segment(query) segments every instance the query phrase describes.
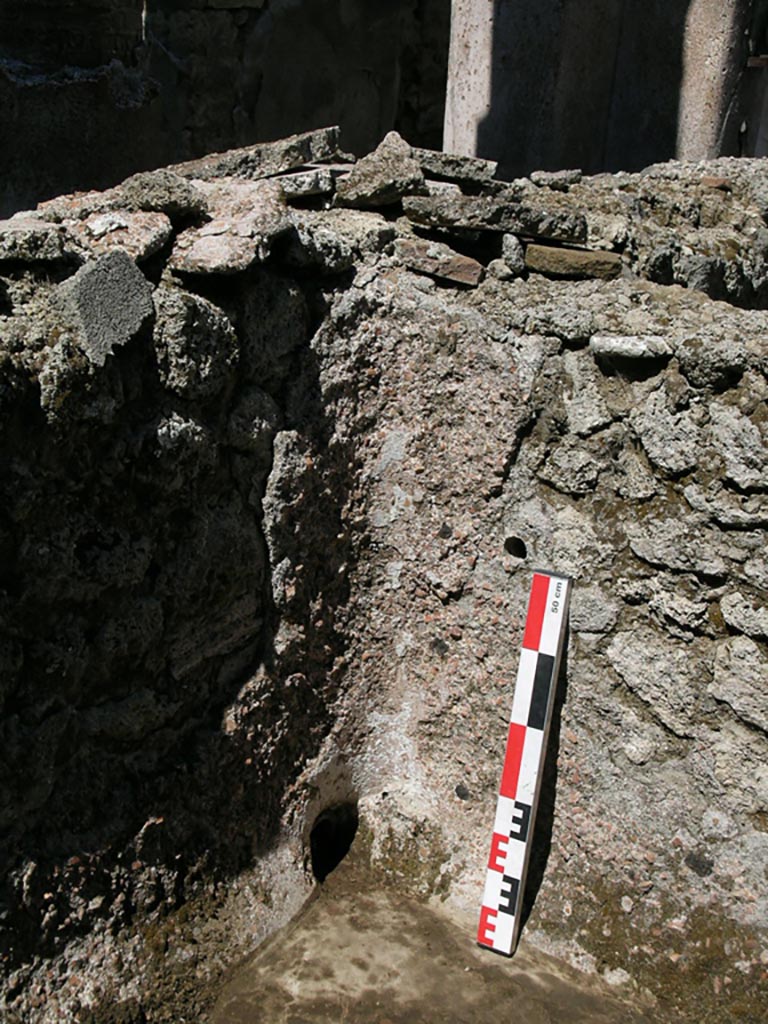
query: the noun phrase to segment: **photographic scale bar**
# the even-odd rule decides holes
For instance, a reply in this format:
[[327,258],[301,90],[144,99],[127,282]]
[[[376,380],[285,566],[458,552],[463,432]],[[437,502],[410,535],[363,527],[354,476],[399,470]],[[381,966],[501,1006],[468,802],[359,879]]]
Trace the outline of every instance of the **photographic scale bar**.
[[521,909],[543,769],[566,628],[571,582],[569,578],[544,572],[535,572],[532,581],[504,760],[477,936],[480,945],[509,956],[514,952],[519,934]]

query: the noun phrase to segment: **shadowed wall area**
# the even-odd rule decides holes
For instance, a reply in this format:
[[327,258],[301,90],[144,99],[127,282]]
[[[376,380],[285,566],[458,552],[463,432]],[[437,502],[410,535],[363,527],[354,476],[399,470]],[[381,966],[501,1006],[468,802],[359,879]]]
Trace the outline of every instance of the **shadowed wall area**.
[[290,0],[85,0],[36,0],[20,5],[14,0],[0,1],[0,217],[62,192],[110,186],[136,171],[330,124],[340,124],[344,147],[358,153],[371,148],[390,128],[399,127],[413,143],[439,148],[442,130],[451,0]]
[[0,201],[0,217],[62,192],[110,186],[136,171],[337,123],[346,149],[362,154],[394,127],[414,145],[497,159],[504,178],[541,168],[581,167],[586,172],[639,168],[667,158],[701,159],[723,154],[755,155],[764,151],[765,75],[758,68],[742,81],[749,50],[762,53],[766,22],[760,0],[390,0],[185,0],[29,0],[0,0]]

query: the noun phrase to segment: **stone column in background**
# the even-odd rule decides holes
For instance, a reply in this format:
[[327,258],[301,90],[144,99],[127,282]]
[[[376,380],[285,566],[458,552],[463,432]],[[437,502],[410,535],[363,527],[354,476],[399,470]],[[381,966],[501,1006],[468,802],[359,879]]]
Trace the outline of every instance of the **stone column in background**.
[[467,155],[477,155],[477,125],[490,114],[494,12],[496,0],[452,0],[451,24],[443,147],[445,151]]
[[683,54],[683,69],[678,116],[677,155],[680,159],[695,160],[737,152],[735,145],[742,119],[741,87],[748,54],[748,36],[752,5],[750,0],[691,0],[686,21]]
[[623,169],[632,170],[677,156],[691,158],[738,152],[741,113],[739,90],[748,50],[746,32],[752,5],[748,0],[530,0],[453,0],[444,143],[445,150],[497,159],[504,178],[541,168],[579,167],[588,172]]

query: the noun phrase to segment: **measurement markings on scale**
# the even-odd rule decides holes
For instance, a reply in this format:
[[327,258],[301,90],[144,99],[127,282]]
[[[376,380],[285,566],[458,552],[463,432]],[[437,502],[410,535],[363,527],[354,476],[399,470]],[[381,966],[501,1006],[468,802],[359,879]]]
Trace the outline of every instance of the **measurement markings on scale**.
[[533,577],[501,779],[477,937],[480,945],[508,955],[513,953],[518,939],[522,902],[543,768],[566,627],[571,581],[565,577],[537,571]]

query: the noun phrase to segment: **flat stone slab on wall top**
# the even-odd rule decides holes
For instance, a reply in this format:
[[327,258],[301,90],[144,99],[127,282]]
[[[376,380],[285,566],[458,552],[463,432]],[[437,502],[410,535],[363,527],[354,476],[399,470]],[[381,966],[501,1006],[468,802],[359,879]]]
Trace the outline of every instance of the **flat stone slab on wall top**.
[[403,207],[408,219],[419,226],[502,232],[580,243],[587,238],[587,225],[583,212],[562,205],[562,197],[554,196],[545,204],[520,199],[516,192],[503,192],[493,197],[477,197],[460,194],[450,194],[410,197],[403,200]]
[[312,163],[335,162],[346,158],[339,148],[339,128],[334,126],[292,136],[286,139],[273,142],[260,143],[247,147],[208,155],[204,157],[172,166],[170,170],[184,177],[207,180],[224,177],[235,177],[253,179],[269,177]]
[[482,265],[478,261],[455,252],[449,246],[436,242],[421,240],[398,239],[395,243],[395,254],[406,266],[415,271],[464,285],[475,286],[481,281],[484,273]]
[[126,179],[116,191],[122,196],[130,209],[140,211],[162,212],[171,218],[188,218],[202,216],[207,211],[206,201],[203,193],[185,178],[166,168],[162,168],[151,171],[139,172]]
[[419,148],[413,148],[413,155],[420,164],[425,174],[452,181],[473,182],[486,182],[494,179],[497,169],[497,162],[476,157],[466,156]]
[[288,200],[302,199],[311,197],[332,195],[335,189],[335,182],[337,175],[330,166],[319,166],[281,174],[278,179]]
[[565,169],[567,170],[549,171],[533,171],[530,175],[530,179],[536,186],[549,188],[558,191],[567,191],[570,186],[579,183],[582,179],[582,171],[579,169]]
[[44,220],[34,213],[24,212],[16,215],[7,220],[0,221],[0,261],[45,262],[60,260],[69,254],[71,250],[67,245],[67,236],[62,227]]
[[212,219],[202,226],[188,228],[177,237],[168,265],[174,270],[191,273],[233,273],[244,270],[257,260],[264,260],[269,254],[272,241],[291,227],[282,186],[276,181],[245,182],[233,180],[210,182],[200,181],[196,183],[206,195]]
[[164,213],[120,210],[92,214],[84,220],[68,224],[68,231],[88,250],[98,255],[117,249],[124,249],[133,260],[141,261],[160,250],[171,237],[172,229],[170,219]]
[[204,216],[208,210],[204,194],[188,180],[165,168],[152,171],[139,172],[131,176],[117,186],[103,191],[76,192],[39,203],[36,210],[38,215],[52,222],[69,224],[89,217],[94,214],[116,211],[163,213],[172,220],[186,221]]
[[282,258],[288,267],[305,269],[314,268],[323,273],[341,273],[349,269],[357,259],[368,253],[380,252],[395,239],[396,227],[377,212],[338,208],[324,211],[306,210],[295,210],[291,218],[296,234],[291,237]]
[[589,251],[531,244],[526,248],[525,261],[526,268],[552,277],[613,279],[621,273],[622,264],[621,257],[617,253]]

